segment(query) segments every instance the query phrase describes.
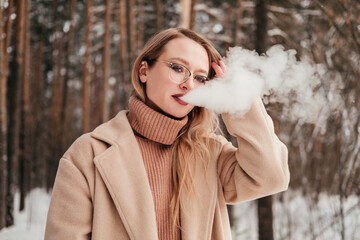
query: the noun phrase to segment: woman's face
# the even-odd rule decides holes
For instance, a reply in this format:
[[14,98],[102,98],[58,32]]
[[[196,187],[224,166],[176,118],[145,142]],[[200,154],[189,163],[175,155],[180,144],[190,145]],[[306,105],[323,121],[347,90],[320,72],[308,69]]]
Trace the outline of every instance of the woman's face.
[[[198,81],[199,78],[194,79],[194,76],[207,76],[210,68],[208,56],[205,48],[196,42],[186,37],[182,37],[171,40],[164,46],[163,51],[151,68],[149,68],[148,62],[143,62],[139,70],[139,74],[141,82],[146,83],[146,104],[156,110],[176,118],[181,118],[187,115],[194,107],[194,105],[184,102],[178,98],[195,88],[204,84]],[[178,84],[169,78],[169,71],[175,71],[170,68],[170,64],[164,62],[176,63],[184,65],[191,73],[191,75],[186,82]]]

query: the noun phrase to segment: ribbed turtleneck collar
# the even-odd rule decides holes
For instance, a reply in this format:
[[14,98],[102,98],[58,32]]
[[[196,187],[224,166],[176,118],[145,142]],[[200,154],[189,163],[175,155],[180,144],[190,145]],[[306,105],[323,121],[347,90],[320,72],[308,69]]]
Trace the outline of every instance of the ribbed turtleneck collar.
[[173,119],[158,112],[149,107],[135,96],[131,96],[129,100],[129,106],[130,110],[128,115],[128,119],[131,126],[135,132],[150,140],[161,143],[161,144],[170,145],[173,143],[182,127],[187,123],[188,117],[186,116],[182,119],[179,120]]

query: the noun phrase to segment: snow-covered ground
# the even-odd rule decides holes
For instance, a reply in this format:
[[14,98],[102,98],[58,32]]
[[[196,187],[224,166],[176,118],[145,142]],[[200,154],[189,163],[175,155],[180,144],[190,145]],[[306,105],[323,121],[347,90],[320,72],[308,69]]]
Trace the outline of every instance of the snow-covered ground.
[[[15,225],[9,228],[0,231],[0,240],[40,240],[44,239],[44,233],[47,213],[50,201],[51,196],[45,190],[41,189],[34,189],[28,196],[25,201],[26,206],[24,211],[20,212],[16,209],[15,216]],[[19,194],[16,194],[15,199],[15,206],[19,206]]]
[[[354,195],[343,200],[343,217],[341,217],[340,210],[340,201],[338,196],[334,196],[320,195],[319,201],[315,203],[308,198],[303,197],[300,192],[288,190],[287,192],[274,196],[274,223],[275,239],[280,240],[284,239],[289,240],[340,240],[342,229],[346,240],[360,240],[360,199]],[[43,239],[47,212],[50,200],[50,196],[45,190],[39,189],[35,189],[29,195],[26,200],[26,210],[22,212],[16,211],[15,218],[15,226],[0,231],[0,240],[39,240]],[[252,201],[239,204],[234,207],[234,214],[237,219],[232,230],[234,240],[254,240],[258,239],[257,230],[256,202]],[[17,194],[16,199],[18,206],[19,197]]]
[[[340,210],[340,200],[338,196],[329,196],[325,194],[320,194],[318,201],[316,202],[307,197],[302,196],[300,191],[293,191],[289,190],[284,193],[280,194],[274,196],[273,206],[274,228],[275,240],[282,240],[360,240],[360,199],[356,196],[351,196],[342,200],[343,217],[341,217]],[[232,230],[234,239],[239,240],[258,240],[257,227],[257,213],[256,202],[253,201],[239,204],[235,206],[234,214],[237,219]],[[342,230],[344,233],[344,239],[341,235]]]

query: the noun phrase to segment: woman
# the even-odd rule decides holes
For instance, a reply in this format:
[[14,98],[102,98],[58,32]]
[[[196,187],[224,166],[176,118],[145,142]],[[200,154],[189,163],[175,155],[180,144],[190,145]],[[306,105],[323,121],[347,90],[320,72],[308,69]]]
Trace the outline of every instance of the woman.
[[204,84],[215,76],[223,76],[225,69],[219,54],[209,42],[191,30],[177,28],[163,31],[153,37],[146,45],[134,64],[132,75],[134,92],[129,101],[129,111],[121,111],[116,117],[77,139],[60,161],[47,220],[45,239],[141,239],[231,239],[230,225],[225,205],[253,199],[286,190],[289,182],[289,174],[287,162],[287,149],[274,133],[273,124],[260,99],[255,99],[249,112],[241,119],[223,113],[222,117],[230,134],[236,137],[239,145],[237,149],[223,137],[215,134],[217,123],[215,115],[205,108],[197,107],[183,101],[181,97],[189,91]]

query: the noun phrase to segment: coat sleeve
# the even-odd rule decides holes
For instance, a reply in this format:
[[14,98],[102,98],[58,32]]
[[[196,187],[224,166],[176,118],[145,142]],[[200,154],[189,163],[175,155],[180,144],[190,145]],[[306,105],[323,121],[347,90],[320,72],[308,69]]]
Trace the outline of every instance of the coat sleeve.
[[227,113],[222,115],[222,117],[229,133],[237,138],[238,148],[236,148],[229,142],[225,138],[221,138],[222,145],[218,160],[217,167],[220,181],[223,187],[224,197],[227,203],[234,203],[258,198],[279,192],[287,189],[290,177],[288,166],[288,154],[286,146],[281,142],[275,134],[272,120],[266,111],[261,99],[256,97],[250,109],[241,119]]
[[52,197],[48,214],[45,235],[45,240],[62,240],[67,239],[80,240],[91,239],[92,205],[91,196],[86,178],[82,172],[75,166],[73,162],[63,157],[60,161],[58,170],[52,193]]

